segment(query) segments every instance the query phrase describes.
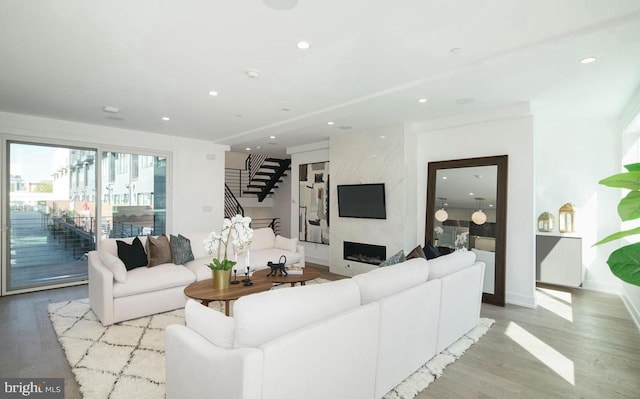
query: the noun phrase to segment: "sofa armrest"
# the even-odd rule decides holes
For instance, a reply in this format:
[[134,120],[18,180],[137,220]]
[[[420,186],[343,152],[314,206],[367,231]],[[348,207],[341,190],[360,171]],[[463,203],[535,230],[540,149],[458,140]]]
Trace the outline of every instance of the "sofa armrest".
[[196,398],[261,399],[262,393],[263,352],[255,348],[225,349],[216,346],[188,327],[180,325],[171,325],[166,328],[165,336],[166,364],[166,399]]
[[297,252],[301,254],[301,257],[299,263],[301,267],[305,267],[305,248],[302,244],[298,244],[297,247]]
[[105,266],[96,251],[90,251],[88,255],[89,299],[91,309],[105,326],[112,324],[114,319],[113,296],[113,284],[114,280],[112,272]]

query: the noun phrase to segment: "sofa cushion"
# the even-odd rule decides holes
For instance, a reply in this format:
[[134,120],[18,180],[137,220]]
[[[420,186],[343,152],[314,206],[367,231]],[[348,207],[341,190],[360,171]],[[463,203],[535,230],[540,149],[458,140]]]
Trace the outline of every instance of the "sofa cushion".
[[189,298],[185,307],[185,317],[187,326],[208,340],[216,346],[228,349],[232,347],[234,339],[235,323],[233,318],[226,316],[222,313],[201,304]]
[[127,270],[124,264],[121,259],[109,252],[101,250],[98,251],[98,255],[103,264],[110,270],[113,275],[115,281],[122,283],[126,281]]
[[177,265],[181,265],[189,261],[195,260],[191,248],[191,244],[189,239],[181,235],[175,236],[170,234],[170,246],[172,258],[172,262]]
[[266,249],[270,249],[274,248],[276,238],[274,233],[271,228],[260,228],[253,231],[252,241],[249,247],[245,247],[242,251],[237,252],[244,252],[248,249],[252,251]]
[[357,284],[350,279],[346,279],[323,284],[292,287],[255,294],[243,297],[237,300],[234,306],[235,334],[234,347],[257,347],[289,332],[303,327],[356,307],[360,306],[360,296]]
[[427,257],[422,247],[418,245],[410,252],[406,255],[406,259],[409,260],[411,259],[420,257],[421,258],[427,259]]
[[430,273],[430,269],[426,260],[422,258],[416,258],[387,267],[375,269],[369,272],[357,275],[352,278],[359,286],[362,304],[366,304],[392,295],[418,285],[427,281]]
[[137,237],[135,237],[130,244],[122,240],[116,240],[118,258],[120,258],[128,271],[138,267],[147,266],[148,262],[148,258],[141,240]]
[[197,258],[191,261],[185,263],[184,266],[192,272],[196,277],[196,281],[200,281],[212,278],[212,273],[211,269],[207,266],[211,261],[211,257],[208,256],[206,257]]
[[286,238],[279,235],[278,234],[275,238],[275,248],[282,249],[291,252],[296,252],[297,248],[298,240],[297,238]]
[[383,261],[383,262],[379,264],[379,267],[383,267],[393,265],[402,262],[404,262],[406,259],[403,249],[397,252],[397,253]]
[[152,236],[148,236],[147,241],[148,254],[149,258],[149,262],[148,267],[152,267],[160,264],[172,262],[171,250],[168,238],[164,233],[156,238]]
[[169,288],[185,286],[195,281],[195,275],[189,270],[183,266],[168,263],[149,268],[136,268],[127,272],[126,282],[123,283],[119,282],[114,283],[113,292],[114,297],[122,297],[149,292],[157,291]]
[[452,253],[428,260],[429,270],[429,280],[437,278],[441,278],[447,275],[451,274],[468,267],[475,263],[476,256],[473,251],[460,250]]
[[[256,251],[251,250],[250,256],[251,266],[252,270],[259,270],[267,267],[269,261],[277,263],[283,254],[286,258],[286,264],[293,264],[299,262],[302,257],[301,253],[295,252],[290,252],[285,250],[273,248]],[[238,259],[238,265],[239,273],[244,270],[246,263],[246,258],[243,253]]]
[[433,245],[431,241],[429,241],[426,246],[425,244],[424,252],[426,255],[426,259],[433,259],[438,257],[442,255],[438,249]]

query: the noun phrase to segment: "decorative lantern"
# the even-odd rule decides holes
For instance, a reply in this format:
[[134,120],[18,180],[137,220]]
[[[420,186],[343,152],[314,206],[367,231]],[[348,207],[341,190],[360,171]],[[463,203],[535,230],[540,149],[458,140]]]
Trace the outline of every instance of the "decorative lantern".
[[559,213],[558,220],[559,218],[558,228],[559,232],[564,233],[570,233],[574,232],[574,211],[572,203],[566,203],[559,209]]
[[538,218],[538,231],[543,232],[550,232],[554,231],[556,224],[556,220],[554,216],[550,213],[548,212],[543,212]]

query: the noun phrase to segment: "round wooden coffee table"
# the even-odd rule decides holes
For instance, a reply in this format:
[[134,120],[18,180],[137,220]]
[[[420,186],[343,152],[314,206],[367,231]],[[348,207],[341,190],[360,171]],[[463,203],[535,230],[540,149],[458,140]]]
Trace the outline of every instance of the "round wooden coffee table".
[[290,283],[293,287],[296,283],[300,283],[301,285],[305,285],[306,281],[309,281],[319,277],[321,272],[317,269],[308,267],[304,267],[303,270],[303,274],[289,274],[286,276],[281,276],[279,272],[276,276],[271,276],[267,277],[271,270],[272,269],[266,269],[254,272],[253,276],[258,277],[261,279],[263,278],[272,283]]
[[228,289],[217,289],[213,288],[213,283],[212,279],[203,280],[191,284],[184,289],[184,294],[193,299],[200,300],[203,305],[208,306],[211,301],[223,301],[225,304],[225,315],[229,316],[229,305],[230,301],[235,300],[243,296],[255,293],[266,291],[272,288],[272,282],[264,278],[257,276],[256,278],[255,274],[250,278],[254,285],[248,286],[243,285],[242,281],[238,284],[230,284]]

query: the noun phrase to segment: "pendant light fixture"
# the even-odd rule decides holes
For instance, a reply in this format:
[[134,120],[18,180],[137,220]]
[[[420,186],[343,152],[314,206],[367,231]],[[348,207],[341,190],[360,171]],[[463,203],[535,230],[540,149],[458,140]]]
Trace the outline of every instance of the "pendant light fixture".
[[481,201],[485,199],[483,198],[474,198],[479,201],[478,202],[478,209],[472,214],[471,218],[474,223],[478,225],[482,225],[486,222],[487,218],[486,214],[482,211],[481,206]]
[[440,197],[437,199],[441,201],[441,209],[437,210],[434,215],[436,220],[439,222],[443,222],[447,220],[448,218],[448,214],[444,207],[445,206],[444,201],[446,201],[446,198]]

